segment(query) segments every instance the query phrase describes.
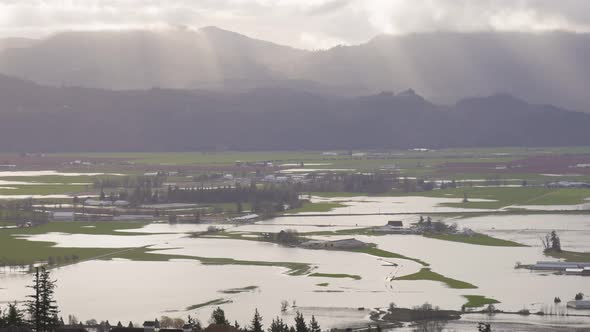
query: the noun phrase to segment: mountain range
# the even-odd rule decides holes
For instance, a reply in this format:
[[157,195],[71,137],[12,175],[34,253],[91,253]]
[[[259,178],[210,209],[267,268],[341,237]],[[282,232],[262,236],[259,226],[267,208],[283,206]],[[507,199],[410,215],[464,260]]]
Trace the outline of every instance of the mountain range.
[[0,73],[48,85],[124,90],[129,89],[199,89],[242,92],[255,88],[286,88],[322,95],[351,97],[378,93],[382,91],[402,91],[412,87],[436,103],[453,103],[465,97],[509,93],[537,103],[551,104],[582,111],[590,111],[590,101],[585,87],[590,86],[590,34],[558,32],[536,33],[491,32],[471,33],[439,32],[378,36],[362,44],[313,51],[298,49],[252,38],[215,27],[207,27],[199,30],[190,30],[63,32],[41,39],[11,39],[0,41]]
[[254,88],[245,92],[211,91],[178,89],[112,90],[92,88],[47,86],[16,78],[0,75],[0,152],[128,151],[194,151],[221,150],[382,149],[506,146],[565,146],[590,144],[590,114],[562,109],[554,106],[532,104],[507,94],[463,99],[452,105],[442,105],[431,102],[411,89],[399,93],[387,92],[357,97],[328,96],[285,87]]

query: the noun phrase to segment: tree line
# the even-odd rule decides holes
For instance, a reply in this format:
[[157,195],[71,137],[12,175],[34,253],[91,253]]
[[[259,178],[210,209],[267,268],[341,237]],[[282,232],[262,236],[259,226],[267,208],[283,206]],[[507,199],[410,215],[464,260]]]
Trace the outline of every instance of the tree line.
[[236,320],[232,326],[226,317],[224,311],[218,306],[212,313],[210,321],[212,324],[229,326],[230,325],[242,332],[266,332],[264,331],[273,332],[322,332],[319,324],[313,315],[308,323],[300,312],[297,312],[294,321],[294,325],[289,326],[283,319],[277,316],[276,318],[272,319],[271,323],[267,329],[264,328],[262,316],[259,314],[258,309],[255,309],[254,315],[250,322],[249,326],[241,327]]
[[45,211],[34,209],[33,200],[29,198],[30,199],[18,200],[10,200],[0,203],[0,221],[15,223],[17,225],[22,225],[27,223],[38,224],[49,222],[49,215]]

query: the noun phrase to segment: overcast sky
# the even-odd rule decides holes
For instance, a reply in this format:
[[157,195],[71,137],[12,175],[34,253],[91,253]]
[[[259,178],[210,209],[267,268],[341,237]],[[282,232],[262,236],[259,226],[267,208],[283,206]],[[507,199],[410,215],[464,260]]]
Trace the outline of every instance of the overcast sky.
[[563,30],[581,32],[590,32],[590,0],[66,0],[0,0],[0,37],[26,36],[36,37],[63,30],[87,30],[185,27],[196,29],[205,26],[214,25],[258,38],[309,49],[325,48],[339,44],[353,44],[363,42],[379,34],[399,34],[438,30],[465,31],[534,31]]

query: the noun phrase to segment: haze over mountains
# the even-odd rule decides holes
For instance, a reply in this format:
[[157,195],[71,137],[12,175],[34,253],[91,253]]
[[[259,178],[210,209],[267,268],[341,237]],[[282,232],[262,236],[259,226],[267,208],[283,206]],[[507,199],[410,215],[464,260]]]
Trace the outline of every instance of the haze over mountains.
[[437,33],[378,37],[362,45],[338,47],[323,51],[306,51],[253,39],[214,27],[195,31],[187,30],[61,33],[43,40],[9,39],[0,41],[0,74],[0,95],[0,151],[160,151],[296,149],[322,149],[511,146],[557,146],[590,144],[590,113],[567,110],[590,111],[590,101],[585,90],[590,84],[590,70],[586,59],[590,58],[590,35],[559,33],[536,34],[496,33]]
[[104,32],[65,32],[34,42],[23,40],[0,43],[0,73],[32,80],[39,83],[58,86],[79,86],[112,89],[142,89],[155,87],[189,89],[221,89],[239,91],[256,87],[281,86],[321,94],[353,96],[413,88],[435,102],[452,103],[462,98],[506,92],[538,103],[548,103],[583,111],[590,110],[590,101],[585,88],[590,85],[590,35],[570,33],[456,33],[446,32],[377,37],[361,45],[336,47],[321,51],[301,50],[254,39],[214,27],[197,30],[181,30]]
[[465,99],[452,106],[444,106],[433,104],[411,90],[396,94],[386,93],[361,97],[328,97],[286,88],[262,88],[243,93],[234,93],[159,89],[119,91],[71,87],[49,87],[0,75],[0,151],[18,152],[29,151],[53,152],[58,151],[193,151],[229,149],[234,150],[333,149],[361,149],[431,147],[534,146],[587,145],[590,141],[590,114],[565,110],[550,106],[540,106],[527,103],[510,95],[495,95],[490,97]]

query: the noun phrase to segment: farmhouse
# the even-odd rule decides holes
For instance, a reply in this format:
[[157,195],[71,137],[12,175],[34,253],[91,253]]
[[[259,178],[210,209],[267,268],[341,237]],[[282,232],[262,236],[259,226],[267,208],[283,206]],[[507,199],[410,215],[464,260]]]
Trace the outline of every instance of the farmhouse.
[[403,226],[403,222],[401,221],[389,221],[386,225],[372,229],[376,232],[391,234],[414,234],[416,233],[414,229],[410,228],[404,228]]

